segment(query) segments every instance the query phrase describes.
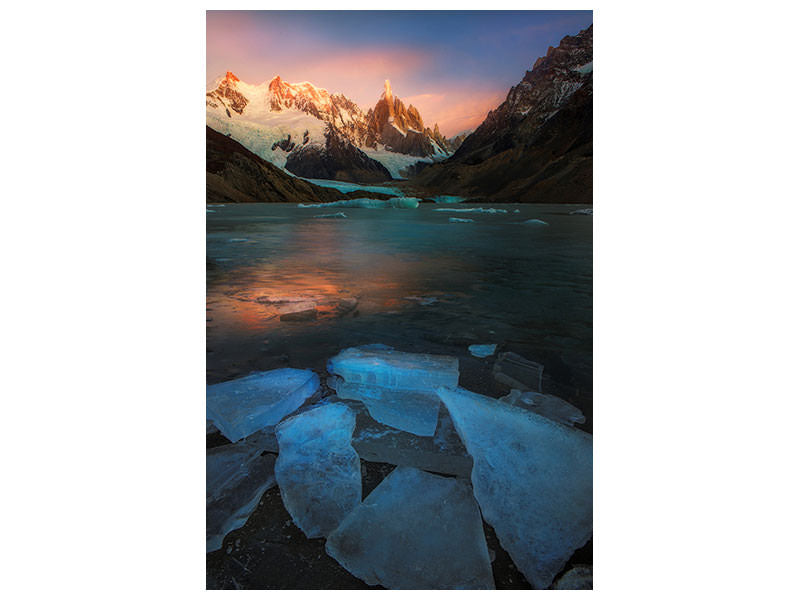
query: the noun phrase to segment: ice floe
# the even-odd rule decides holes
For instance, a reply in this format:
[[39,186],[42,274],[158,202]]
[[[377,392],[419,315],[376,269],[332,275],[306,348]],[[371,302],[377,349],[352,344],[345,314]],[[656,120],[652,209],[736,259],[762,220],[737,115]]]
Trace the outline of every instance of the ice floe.
[[464,202],[466,200],[464,197],[456,196],[440,195],[432,198],[435,203],[440,204],[452,204]]
[[542,376],[544,368],[541,364],[527,359],[513,352],[505,352],[500,354],[493,367],[493,375],[496,380],[510,387],[520,389],[524,391],[542,392]]
[[468,347],[469,352],[475,357],[484,358],[492,355],[495,353],[497,345],[495,344],[473,344]]
[[471,478],[474,492],[484,518],[494,529],[503,548],[507,550],[515,564],[535,588],[546,589],[575,550],[584,545],[592,536],[592,437],[585,432],[559,424],[539,415],[460,388],[450,389],[440,388],[438,393],[450,414],[457,430],[474,462]]
[[263,454],[262,446],[244,441],[207,450],[206,465],[206,507],[207,553],[219,549],[226,534],[244,524],[257,505],[264,492],[276,483],[274,474],[275,456],[271,454]]
[[538,219],[530,219],[523,222],[522,223],[522,224],[531,225],[538,225],[540,226],[545,225],[549,225],[548,223],[542,220]]
[[237,243],[246,242],[249,240],[246,238],[232,238],[227,241],[230,243]]
[[346,214],[342,212],[337,213],[316,215],[312,218],[329,219],[342,219],[347,218]]
[[505,213],[509,212],[505,209],[485,208],[478,207],[474,208],[437,208],[433,209],[434,211],[445,212],[464,212],[476,213],[497,214]]
[[398,467],[378,485],[366,499],[347,516],[327,540],[325,551],[353,574],[370,585],[380,585],[389,589],[494,589],[494,582],[479,509],[468,484],[462,480],[438,476],[409,467]]
[[450,223],[472,223],[475,221],[472,219],[467,219],[455,217],[450,217],[449,220]]
[[355,425],[355,415],[346,405],[339,403],[323,405],[292,417],[279,424],[275,429],[280,454],[275,465],[275,473],[284,505],[296,524],[308,538],[325,537],[338,526],[341,521],[361,500],[361,470],[359,458],[351,443],[352,435]]
[[242,378],[207,386],[207,416],[227,439],[235,442],[262,428],[275,424],[296,409],[319,388],[319,378],[313,371],[286,368],[256,373]]
[[434,390],[441,385],[452,387],[458,384],[458,361],[455,357],[405,353],[392,350],[351,348],[328,360],[328,371],[339,377],[331,380],[339,397],[362,402],[373,419],[386,425],[421,436],[431,436],[435,433],[439,410],[439,400]]
[[593,208],[586,208],[584,209],[580,209],[572,211],[568,214],[573,215],[585,215],[592,216],[593,214]]
[[568,402],[554,395],[528,391],[524,392],[513,388],[508,394],[500,399],[512,405],[530,409],[539,414],[552,420],[568,425],[580,424],[585,423],[586,419],[581,410]]

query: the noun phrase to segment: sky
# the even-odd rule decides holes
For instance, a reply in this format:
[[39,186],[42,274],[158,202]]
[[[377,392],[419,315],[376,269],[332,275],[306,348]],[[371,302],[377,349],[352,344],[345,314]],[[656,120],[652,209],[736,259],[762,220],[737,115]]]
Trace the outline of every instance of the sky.
[[537,59],[566,35],[573,35],[592,24],[592,11],[211,11],[207,11],[207,89],[219,77],[230,71],[246,82],[257,85],[278,75],[290,83],[308,81],[333,93],[341,92],[365,110],[375,105],[383,90],[385,79],[389,79],[395,96],[419,109],[426,126],[438,123],[443,134],[449,136],[478,127],[489,111],[503,102],[511,86],[516,85]]

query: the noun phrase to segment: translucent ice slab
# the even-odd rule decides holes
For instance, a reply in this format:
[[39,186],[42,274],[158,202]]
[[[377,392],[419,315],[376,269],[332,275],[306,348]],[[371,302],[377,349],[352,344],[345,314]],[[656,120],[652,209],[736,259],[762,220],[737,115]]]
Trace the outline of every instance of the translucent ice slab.
[[510,393],[500,399],[510,404],[529,409],[552,420],[569,425],[585,423],[586,419],[580,409],[566,401],[556,396],[537,392],[523,392],[517,389],[512,389]]
[[334,403],[320,406],[292,417],[281,423],[275,428],[279,449],[279,455],[275,467],[276,477],[284,505],[296,524],[308,538],[326,537],[361,500],[361,470],[359,457],[351,444],[352,434],[355,427],[355,415],[345,404]]
[[341,376],[347,383],[374,385],[395,389],[418,390],[435,390],[438,386],[453,387],[458,384],[458,359],[454,357],[423,354],[416,354],[387,350],[375,350],[363,348],[350,348],[343,351],[328,361],[328,372]]
[[500,354],[493,368],[493,373],[496,380],[510,387],[520,389],[526,391],[542,392],[542,376],[544,368],[541,364],[528,360],[518,354],[511,352],[505,352]]
[[398,467],[378,485],[364,501],[347,516],[327,540],[326,551],[350,572],[370,585],[379,584],[390,589],[494,589],[494,583],[479,510],[468,483],[459,479],[441,477],[409,467]]
[[366,407],[373,419],[389,426],[421,436],[433,436],[437,425],[440,400],[434,391],[404,390],[344,382],[341,378],[334,378],[335,390],[339,398],[361,401]]
[[284,417],[296,409],[319,388],[319,378],[313,371],[286,368],[257,373],[241,378],[207,387],[207,419],[211,420],[224,436],[235,442],[267,426],[276,424]]
[[271,454],[262,454],[262,448],[257,444],[241,442],[207,450],[206,481],[207,505],[206,513],[207,529],[207,552],[219,549],[226,534],[244,525],[265,491],[276,483],[274,475],[275,456]]
[[592,536],[592,437],[582,431],[556,423],[542,416],[460,388],[448,390],[441,388],[438,394],[452,416],[456,428],[474,462],[471,478],[475,495],[484,518],[495,530],[502,546],[508,551],[516,565],[535,588],[546,589],[575,550],[583,546]]
[[469,346],[468,350],[472,355],[480,358],[484,358],[490,356],[494,354],[497,346],[496,344],[474,344]]

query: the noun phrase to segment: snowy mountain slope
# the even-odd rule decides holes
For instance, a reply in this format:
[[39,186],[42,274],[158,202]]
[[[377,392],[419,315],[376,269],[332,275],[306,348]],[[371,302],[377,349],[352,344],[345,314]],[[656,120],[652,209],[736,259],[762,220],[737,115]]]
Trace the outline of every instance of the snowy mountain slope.
[[254,153],[278,166],[299,174],[325,177],[333,173],[362,177],[364,181],[378,181],[389,176],[400,179],[403,168],[420,161],[433,162],[443,160],[449,156],[446,141],[435,125],[434,131],[425,127],[417,109],[412,106],[406,108],[398,98],[392,96],[388,80],[376,107],[366,114],[353,102],[341,94],[333,94],[308,82],[287,83],[278,76],[258,85],[248,84],[229,72],[217,80],[206,94],[207,125],[237,140]]

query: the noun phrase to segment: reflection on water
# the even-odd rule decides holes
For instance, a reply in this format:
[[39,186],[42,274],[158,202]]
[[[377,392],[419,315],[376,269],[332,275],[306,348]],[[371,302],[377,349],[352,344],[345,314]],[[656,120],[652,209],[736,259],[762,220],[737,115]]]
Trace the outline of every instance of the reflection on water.
[[[224,205],[207,214],[207,361],[209,381],[218,381],[259,369],[290,366],[324,369],[324,360],[348,345],[381,341],[407,351],[446,353],[459,356],[463,372],[474,366],[476,374],[491,361],[473,362],[466,349],[470,343],[497,343],[543,364],[564,396],[581,397],[584,410],[591,397],[592,286],[591,217],[567,214],[576,206],[508,206],[505,214],[469,213],[475,223],[449,223],[450,213],[438,212],[425,203],[415,210],[344,209],[348,219],[313,219],[319,211],[282,204]],[[491,374],[476,375],[475,385],[491,386]],[[532,218],[543,219],[549,226],[532,226],[519,223]]]

